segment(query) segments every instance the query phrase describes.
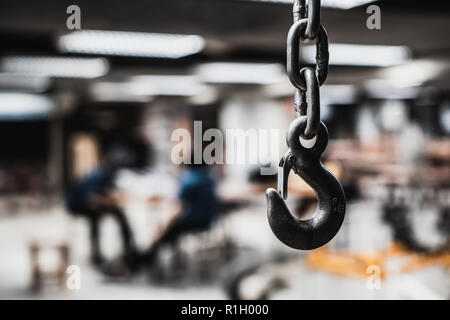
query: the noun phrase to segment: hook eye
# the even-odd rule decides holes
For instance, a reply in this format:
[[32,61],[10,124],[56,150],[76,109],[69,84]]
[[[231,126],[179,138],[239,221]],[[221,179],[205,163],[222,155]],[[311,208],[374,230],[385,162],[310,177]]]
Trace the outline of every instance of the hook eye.
[[292,121],[288,129],[286,138],[287,144],[290,149],[294,155],[298,158],[313,158],[317,159],[321,156],[325,149],[328,143],[328,132],[326,127],[321,121],[317,135],[310,140],[306,140],[301,136],[307,125],[308,120],[306,116],[300,116]]
[[302,136],[299,137],[300,144],[305,148],[307,149],[311,149],[315,146],[317,139],[317,135],[310,139],[306,139],[302,138]]

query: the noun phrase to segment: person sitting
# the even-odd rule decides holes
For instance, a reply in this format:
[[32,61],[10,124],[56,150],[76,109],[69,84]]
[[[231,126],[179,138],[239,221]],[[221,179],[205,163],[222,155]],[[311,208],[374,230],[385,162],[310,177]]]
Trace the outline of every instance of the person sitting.
[[131,228],[121,207],[121,194],[115,188],[114,183],[118,170],[131,164],[131,157],[129,151],[123,149],[115,148],[107,154],[104,160],[96,168],[73,184],[69,189],[66,195],[65,200],[66,207],[70,214],[84,217],[88,219],[90,226],[91,254],[91,260],[95,265],[99,266],[103,264],[105,260],[101,253],[100,247],[99,234],[100,221],[105,215],[109,215],[115,218],[119,224],[122,240],[124,255],[127,258],[133,257],[136,252]]
[[147,263],[152,262],[161,246],[167,244],[172,245],[182,236],[186,234],[207,230],[211,227],[218,217],[219,213],[219,201],[216,192],[216,182],[209,166],[203,163],[200,164],[189,164],[185,166],[180,176],[180,185],[178,195],[178,199],[180,204],[180,208],[178,213],[167,226],[166,228],[154,242],[150,248],[142,255],[142,262]]

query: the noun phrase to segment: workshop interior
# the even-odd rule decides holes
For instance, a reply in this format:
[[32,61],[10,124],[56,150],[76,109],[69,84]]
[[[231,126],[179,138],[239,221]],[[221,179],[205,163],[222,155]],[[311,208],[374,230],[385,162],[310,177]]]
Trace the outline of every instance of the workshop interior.
[[214,0],[42,1],[1,0],[0,5],[0,233],[0,299],[17,299],[282,300],[449,300],[450,293],[450,1],[389,0]]

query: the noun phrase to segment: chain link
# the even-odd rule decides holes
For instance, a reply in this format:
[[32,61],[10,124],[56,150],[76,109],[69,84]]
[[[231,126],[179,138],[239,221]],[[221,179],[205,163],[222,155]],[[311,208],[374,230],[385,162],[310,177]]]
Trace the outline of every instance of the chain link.
[[305,38],[310,40],[314,40],[318,34],[321,23],[320,20],[320,15],[321,1],[319,0],[309,0],[308,3],[308,8],[307,15],[308,23],[305,32]]
[[305,18],[306,16],[306,7],[305,2],[306,4],[306,0],[294,0],[293,9],[293,21],[294,23],[301,19]]
[[307,89],[305,94],[307,110],[306,111],[307,123],[302,138],[306,139],[310,139],[314,138],[317,134],[319,130],[320,124],[320,97],[318,80],[316,75],[313,69],[307,67],[301,70],[302,75],[305,80]]
[[[306,90],[304,79],[301,77],[300,54],[300,48],[302,35],[304,34],[307,26],[307,19],[301,19],[292,25],[288,33],[287,46],[287,71],[292,84],[299,89]],[[328,74],[329,55],[328,48],[328,36],[323,26],[320,25],[319,31],[315,39],[316,47],[316,63],[315,70],[321,86],[324,83]]]
[[[320,0],[309,0],[306,4],[306,0],[294,0],[293,9],[293,18],[294,22],[289,31],[287,39],[287,70],[291,83],[296,87],[294,103],[297,117],[306,115],[308,120],[307,125],[302,136],[305,139],[311,139],[317,134],[320,124],[320,101],[319,86],[323,84],[327,78],[329,62],[328,41],[328,36],[326,31],[320,22]],[[312,68],[301,67],[300,62],[300,47],[302,40],[310,40],[315,41],[316,53],[316,59],[315,72]]]
[[308,25],[306,29],[304,34],[303,39],[314,40],[319,30],[320,24],[320,16],[321,0],[309,0],[306,6],[306,0],[294,0],[293,11],[293,21],[294,23],[302,19],[307,18],[308,20]]

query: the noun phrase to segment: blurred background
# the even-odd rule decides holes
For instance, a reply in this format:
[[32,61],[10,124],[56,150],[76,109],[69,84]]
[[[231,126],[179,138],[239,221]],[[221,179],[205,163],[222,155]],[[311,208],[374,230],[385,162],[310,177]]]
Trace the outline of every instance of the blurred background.
[[[284,138],[288,125],[295,116],[293,104],[294,89],[286,75],[286,37],[292,22],[292,0],[275,0],[55,1],[43,0],[37,2],[1,0],[0,5],[0,275],[0,299],[448,299],[450,295],[449,213],[450,151],[450,5],[447,1],[385,0],[322,0],[322,22],[330,38],[330,67],[328,79],[321,89],[321,118],[329,129],[330,141],[324,156],[325,165],[341,180],[347,197],[347,217],[338,235],[325,247],[307,252],[293,250],[278,242],[267,224],[265,188],[276,186],[277,175],[260,175],[260,168],[268,163],[251,164],[177,165],[171,161],[174,130],[182,128],[194,133],[194,121],[202,121],[202,129],[277,129],[279,149],[268,154],[275,165],[287,149]],[[290,176],[288,205],[297,217],[306,218],[315,210],[315,194],[299,177]],[[373,3],[381,8],[381,30],[368,30],[366,8]],[[303,64],[314,63],[314,49],[310,44],[300,47]],[[80,30],[69,30],[75,11],[67,11],[70,4],[80,7]]]

